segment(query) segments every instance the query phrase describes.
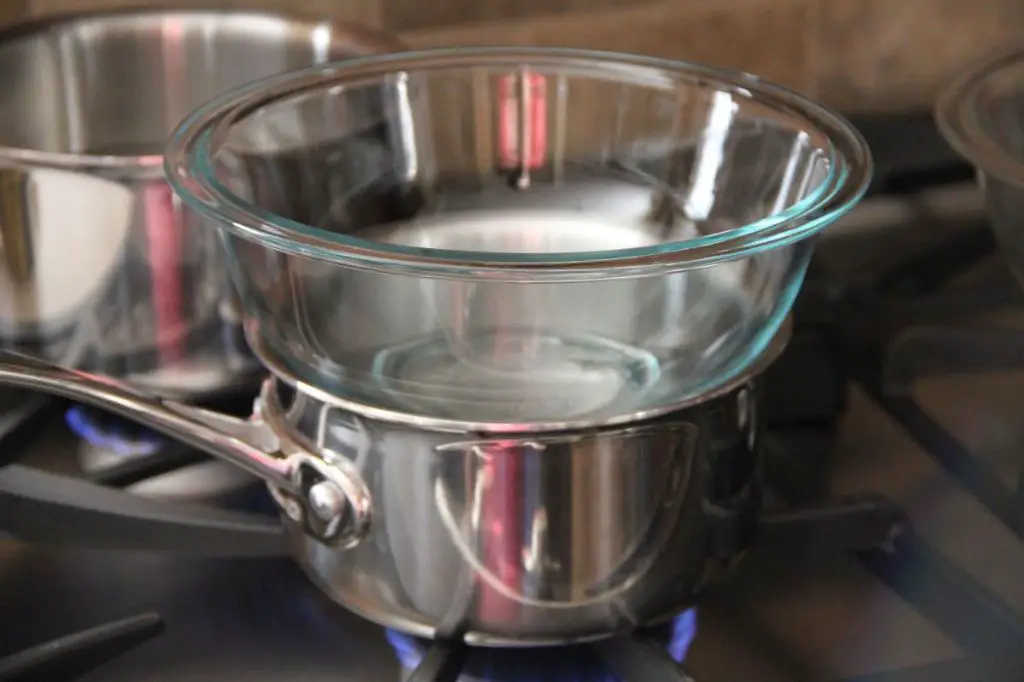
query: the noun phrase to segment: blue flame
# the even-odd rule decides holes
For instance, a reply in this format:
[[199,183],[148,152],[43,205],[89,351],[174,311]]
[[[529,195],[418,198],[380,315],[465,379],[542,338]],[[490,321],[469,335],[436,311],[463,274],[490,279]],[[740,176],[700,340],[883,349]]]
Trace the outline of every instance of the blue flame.
[[97,419],[83,406],[74,406],[65,412],[65,420],[70,429],[77,435],[90,444],[98,448],[102,448],[122,457],[136,457],[152,455],[164,444],[157,434],[151,434],[133,425],[124,425],[113,417]]
[[[522,649],[474,649],[467,661],[462,679],[483,682],[623,682],[620,678],[605,667],[585,645],[531,649],[529,655],[523,655]],[[670,656],[679,663],[684,660],[697,633],[696,609],[690,609],[672,621],[667,650]],[[423,659],[426,644],[410,636],[386,629],[385,634],[403,668],[409,670],[416,668]]]

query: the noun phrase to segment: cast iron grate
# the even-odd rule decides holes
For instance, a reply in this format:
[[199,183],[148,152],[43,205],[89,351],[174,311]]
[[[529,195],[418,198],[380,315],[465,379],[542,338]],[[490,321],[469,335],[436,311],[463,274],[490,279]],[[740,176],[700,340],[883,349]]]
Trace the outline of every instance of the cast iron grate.
[[144,614],[105,624],[66,636],[0,659],[0,680],[7,682],[71,682],[94,670],[102,664],[119,656],[159,635],[163,630],[164,624],[158,614]]
[[942,322],[960,313],[976,314],[1024,304],[1024,296],[1016,282],[1008,281],[997,286],[950,292],[941,288],[954,277],[993,256],[997,248],[989,226],[981,224],[918,254],[873,280],[845,293],[837,305],[837,318],[841,320],[850,355],[850,377],[912,437],[940,466],[959,482],[1020,538],[1024,540],[1024,476],[1019,476],[1016,488],[1009,488],[972,450],[922,406],[911,391],[916,382],[930,377],[1024,369],[1024,330],[967,323],[953,324]]

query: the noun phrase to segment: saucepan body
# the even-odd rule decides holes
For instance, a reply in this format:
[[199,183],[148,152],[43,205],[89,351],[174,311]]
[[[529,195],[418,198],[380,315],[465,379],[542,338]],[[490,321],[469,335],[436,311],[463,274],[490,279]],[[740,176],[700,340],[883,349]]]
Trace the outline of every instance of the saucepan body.
[[9,354],[0,354],[0,385],[46,391],[109,409],[221,457],[265,479],[279,507],[297,560],[316,584],[337,603],[381,625],[420,637],[459,638],[480,646],[548,645],[595,639],[668,620],[691,606],[705,587],[740,556],[755,532],[760,504],[761,415],[756,384],[757,374],[780,352],[787,338],[783,333],[748,372],[703,399],[660,417],[629,424],[524,434],[491,433],[465,428],[427,429],[410,421],[391,421],[308,386],[279,367],[263,387],[256,414],[244,420],[181,403],[146,396],[126,384]]

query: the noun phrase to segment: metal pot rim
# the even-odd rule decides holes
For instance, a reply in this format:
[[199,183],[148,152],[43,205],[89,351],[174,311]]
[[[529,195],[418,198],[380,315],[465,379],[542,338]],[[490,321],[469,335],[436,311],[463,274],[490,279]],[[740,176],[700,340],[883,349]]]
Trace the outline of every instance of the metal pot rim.
[[[408,49],[393,36],[384,31],[345,21],[318,18],[292,11],[279,12],[268,9],[238,7],[218,9],[199,4],[194,0],[172,6],[124,7],[85,12],[66,12],[14,22],[0,29],[0,44],[37,38],[49,31],[84,22],[96,24],[135,18],[160,17],[166,18],[217,17],[236,19],[248,17],[276,21],[297,26],[308,25],[311,30],[321,26],[329,28],[336,39],[354,46],[353,54],[384,51],[388,53]],[[0,161],[28,166],[123,175],[163,177],[163,153],[138,155],[91,154],[45,151],[27,148],[0,145]]]
[[350,400],[304,381],[271,357],[252,325],[246,325],[246,335],[249,346],[260,362],[276,380],[326,405],[332,406],[362,417],[432,432],[503,434],[547,433],[613,427],[650,420],[710,401],[730,393],[763,373],[784,351],[792,335],[792,318],[788,315],[752,363],[715,388],[692,397],[636,412],[627,412],[598,422],[574,420],[500,423],[469,421],[424,416]]

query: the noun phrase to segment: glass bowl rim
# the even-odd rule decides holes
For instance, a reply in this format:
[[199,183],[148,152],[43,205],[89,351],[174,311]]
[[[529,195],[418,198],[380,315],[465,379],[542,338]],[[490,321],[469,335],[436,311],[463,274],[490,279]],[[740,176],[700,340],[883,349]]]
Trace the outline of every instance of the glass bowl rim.
[[[213,99],[181,122],[170,138],[164,160],[167,179],[184,204],[231,233],[280,252],[344,266],[441,277],[527,280],[581,280],[667,273],[703,267],[788,245],[813,235],[849,211],[865,194],[874,171],[870,151],[861,134],[842,116],[796,92],[746,73],[688,62],[612,52],[564,48],[487,47],[430,49],[359,57],[311,67],[254,82]],[[815,191],[787,209],[742,226],[700,238],[612,251],[526,254],[444,250],[381,243],[315,228],[274,214],[237,197],[215,178],[209,146],[234,122],[260,108],[307,91],[328,89],[351,82],[433,68],[520,66],[576,66],[638,79],[655,78],[667,83],[694,82],[765,104],[775,111],[797,117],[828,140],[828,172]]]
[[988,133],[978,117],[977,103],[983,89],[990,79],[1010,69],[1024,65],[1024,49],[1018,47],[1011,50],[989,55],[966,70],[941,90],[934,109],[935,120],[940,131],[952,149],[981,171],[1014,185],[1024,186],[1024,160],[1015,159],[997,139]]

